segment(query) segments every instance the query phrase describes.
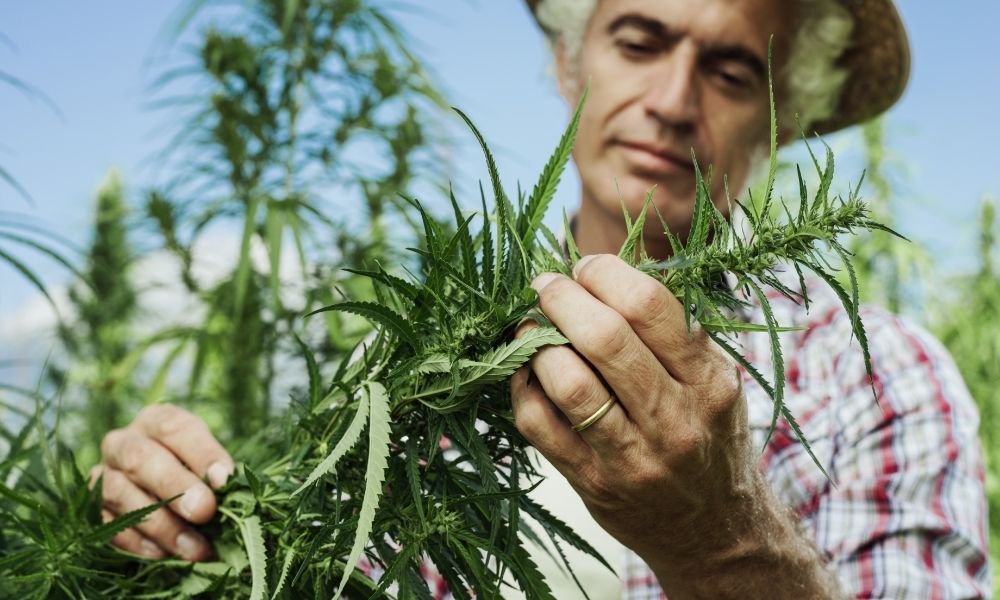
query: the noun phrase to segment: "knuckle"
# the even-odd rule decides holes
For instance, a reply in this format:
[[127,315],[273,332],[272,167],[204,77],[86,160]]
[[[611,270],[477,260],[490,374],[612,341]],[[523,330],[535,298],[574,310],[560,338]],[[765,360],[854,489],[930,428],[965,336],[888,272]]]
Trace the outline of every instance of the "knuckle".
[[556,378],[553,382],[555,401],[570,410],[585,408],[593,396],[593,379],[580,371],[575,371]]
[[620,313],[630,324],[644,323],[653,326],[660,325],[668,315],[666,310],[667,306],[665,299],[665,287],[651,278],[645,277],[641,283],[637,283],[630,291],[628,299],[620,309]]
[[546,308],[558,303],[571,287],[575,284],[565,277],[557,277],[550,282],[543,288],[539,294],[539,302],[544,313]]
[[615,319],[602,319],[591,327],[586,335],[584,342],[592,351],[607,359],[612,359],[619,356],[627,347],[629,329],[628,325]]
[[542,432],[540,424],[542,420],[537,408],[535,404],[523,403],[515,413],[514,425],[524,438],[530,441],[537,440]]
[[103,457],[114,456],[121,440],[126,434],[124,429],[112,429],[103,436],[100,446],[100,451]]
[[106,469],[103,473],[102,487],[101,491],[102,495],[102,504],[110,508],[116,509],[121,507],[123,497],[123,493],[130,481],[119,471],[112,469]]
[[115,460],[119,468],[126,474],[130,476],[137,475],[152,458],[154,454],[154,447],[148,439],[138,434],[130,434],[122,438],[117,448]]
[[576,279],[585,285],[593,281],[597,272],[605,272],[610,267],[618,266],[616,263],[622,262],[614,254],[598,254],[591,257],[587,264],[582,266],[576,276]]
[[203,422],[197,417],[191,413],[174,405],[163,404],[161,405],[152,405],[143,409],[139,416],[154,435],[160,437],[167,437],[196,428],[204,426]]
[[712,414],[728,413],[736,406],[742,396],[742,377],[737,367],[732,363],[718,365],[711,369],[712,373],[710,379],[711,385],[705,392],[705,403]]

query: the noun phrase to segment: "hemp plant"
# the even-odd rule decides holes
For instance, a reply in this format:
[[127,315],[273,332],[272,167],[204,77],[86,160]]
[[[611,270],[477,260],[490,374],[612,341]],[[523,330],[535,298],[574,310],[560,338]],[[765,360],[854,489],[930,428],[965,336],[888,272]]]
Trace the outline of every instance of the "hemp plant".
[[[121,366],[133,348],[136,332],[134,320],[138,311],[138,291],[132,279],[133,266],[138,256],[129,237],[130,216],[120,175],[112,169],[98,190],[93,212],[92,237],[86,249],[82,278],[89,286],[79,281],[67,290],[73,316],[58,324],[58,334],[65,357],[55,362],[48,370],[57,389],[66,390],[68,398],[82,417],[80,441],[75,450],[83,465],[98,462],[100,440],[106,432],[121,425],[140,395],[137,383]],[[154,377],[151,391],[155,391],[159,377]]]
[[[987,196],[980,204],[978,259],[979,265],[973,273],[950,278],[948,286],[952,293],[944,300],[938,300],[930,327],[952,355],[980,412],[980,424],[979,433],[985,456],[985,476],[988,505],[990,546],[992,560],[1000,560],[1000,389],[996,386],[1000,378],[1000,266],[1000,221],[997,217],[997,203]],[[996,582],[996,591],[1000,591],[1000,582]]]
[[[334,287],[359,295],[371,293],[363,279],[340,270],[340,266],[363,266],[390,257],[385,229],[411,217],[398,194],[406,193],[416,175],[430,181],[438,174],[429,115],[443,103],[392,17],[378,2],[363,0],[255,0],[232,10],[201,33],[191,61],[164,73],[152,86],[159,105],[186,112],[186,117],[161,158],[166,170],[176,172],[167,185],[151,190],[145,209],[166,250],[178,257],[183,285],[201,300],[206,315],[198,326],[167,327],[148,341],[169,346],[161,372],[179,359],[190,358],[186,390],[175,398],[202,413],[214,406],[220,433],[239,439],[257,429],[271,415],[278,361],[292,351],[290,331],[305,334],[298,319],[302,312],[334,301]],[[197,243],[208,231],[238,230],[235,266],[217,281],[199,281],[193,270]],[[348,351],[370,329],[361,319],[326,316],[324,353],[334,355]],[[207,10],[217,3],[194,0],[190,10]],[[252,248],[263,249],[264,265],[252,261]],[[180,83],[197,85],[196,92],[174,92]]]
[[[585,540],[530,498],[539,476],[511,419],[509,376],[543,346],[569,343],[537,310],[537,295],[528,284],[541,271],[569,272],[580,253],[567,226],[565,249],[542,222],[570,154],[584,100],[531,192],[508,196],[484,138],[468,123],[482,146],[489,171],[494,209],[488,211],[485,190],[480,194],[481,213],[465,214],[453,195],[454,228],[442,227],[416,199],[411,202],[423,226],[416,275],[377,268],[353,271],[372,280],[375,300],[344,300],[311,313],[347,312],[373,321],[377,333],[324,379],[319,361],[305,344],[298,342],[309,372],[308,385],[293,401],[283,420],[237,451],[242,467],[221,493],[218,518],[205,531],[216,543],[218,561],[193,564],[175,560],[141,561],[105,548],[85,549],[136,523],[145,513],[126,514],[105,525],[73,523],[73,537],[64,537],[56,515],[67,499],[39,478],[20,479],[17,490],[0,483],[0,510],[11,517],[0,530],[8,558],[0,559],[0,591],[38,597],[73,595],[236,598],[351,597],[432,598],[422,572],[429,559],[456,598],[501,598],[507,585],[519,586],[532,600],[554,597],[525,546],[548,538],[567,569],[563,546],[573,546],[611,568]],[[699,170],[692,228],[685,236],[666,230],[675,253],[666,261],[652,260],[644,251],[642,234],[648,210],[633,218],[626,214],[627,236],[619,255],[657,278],[690,309],[690,323],[699,322],[773,397],[776,419],[788,419],[800,442],[809,447],[783,402],[783,367],[776,323],[762,290],[765,285],[806,302],[805,292],[784,286],[776,276],[780,263],[815,273],[833,287],[849,315],[868,363],[866,337],[858,313],[858,289],[839,284],[830,262],[840,259],[850,274],[849,257],[837,237],[858,229],[880,229],[855,192],[845,199],[829,197],[834,165],[830,151],[824,166],[815,161],[821,184],[810,198],[803,182],[798,213],[779,220],[769,210],[775,175],[776,123],[772,108],[770,173],[762,210],[747,209],[751,232],[743,234],[717,211]],[[737,334],[769,334],[775,370],[771,383],[738,353]],[[756,295],[764,306],[765,324],[744,323],[729,313]],[[99,493],[76,487],[74,501],[92,512]],[[534,318],[543,325],[515,339],[513,330],[523,318]],[[737,286],[723,285],[728,273]]]

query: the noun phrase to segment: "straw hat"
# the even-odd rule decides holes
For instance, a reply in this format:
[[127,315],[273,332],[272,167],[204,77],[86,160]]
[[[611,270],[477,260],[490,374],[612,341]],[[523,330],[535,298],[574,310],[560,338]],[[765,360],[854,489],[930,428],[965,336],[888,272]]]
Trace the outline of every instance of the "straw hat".
[[[838,61],[838,65],[846,68],[849,75],[842,89],[838,108],[830,118],[813,124],[811,129],[819,134],[830,133],[867,120],[880,114],[892,106],[901,96],[906,86],[910,68],[910,53],[908,39],[902,22],[892,0],[838,0],[853,14],[855,25],[850,44]],[[525,0],[533,13],[544,0]]]

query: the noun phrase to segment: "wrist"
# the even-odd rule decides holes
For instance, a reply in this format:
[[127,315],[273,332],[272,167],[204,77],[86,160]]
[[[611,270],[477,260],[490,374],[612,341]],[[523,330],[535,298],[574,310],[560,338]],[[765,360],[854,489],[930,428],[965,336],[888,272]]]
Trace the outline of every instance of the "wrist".
[[[745,493],[740,493],[716,519],[685,544],[681,552],[666,551],[645,559],[656,575],[666,595],[673,600],[692,598],[765,597],[781,598],[781,590],[786,590],[795,598],[836,598],[838,586],[812,542],[800,531],[797,521],[774,495],[762,474],[756,471]],[[785,582],[776,588],[776,581]]]

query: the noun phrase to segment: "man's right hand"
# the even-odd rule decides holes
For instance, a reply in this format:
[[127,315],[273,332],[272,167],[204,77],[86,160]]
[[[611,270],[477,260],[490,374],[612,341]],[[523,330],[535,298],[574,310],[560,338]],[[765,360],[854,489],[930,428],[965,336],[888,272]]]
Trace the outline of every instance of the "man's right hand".
[[158,404],[144,408],[129,426],[108,432],[101,444],[102,462],[90,471],[92,485],[103,474],[103,516],[105,521],[164,499],[179,496],[167,506],[154,512],[134,528],[123,531],[112,540],[113,544],[127,551],[152,558],[175,555],[188,560],[205,560],[213,554],[211,544],[190,526],[210,520],[216,511],[214,492],[202,480],[206,478],[213,488],[220,488],[234,471],[234,461],[212,434],[203,420],[187,411],[169,404]]

